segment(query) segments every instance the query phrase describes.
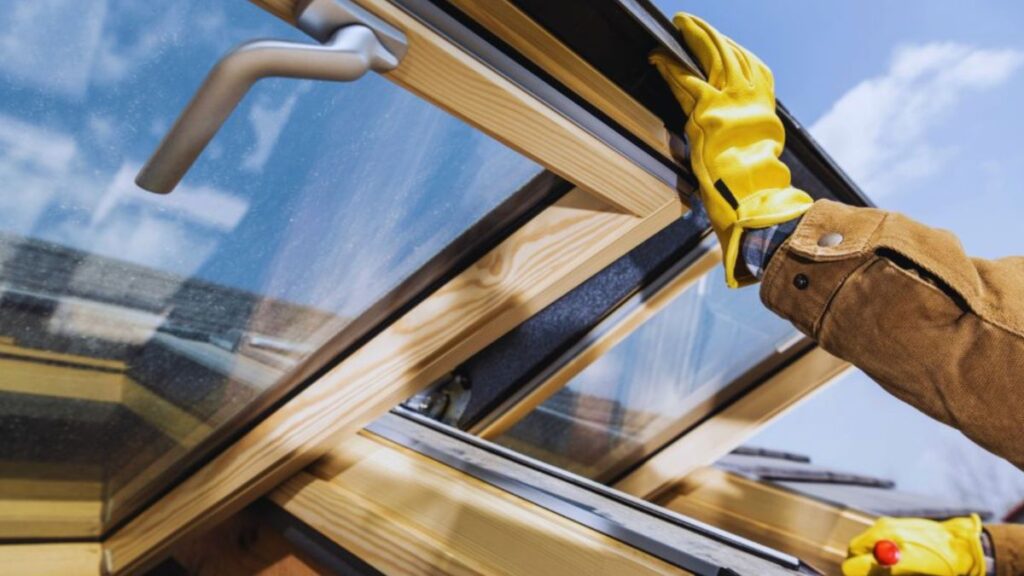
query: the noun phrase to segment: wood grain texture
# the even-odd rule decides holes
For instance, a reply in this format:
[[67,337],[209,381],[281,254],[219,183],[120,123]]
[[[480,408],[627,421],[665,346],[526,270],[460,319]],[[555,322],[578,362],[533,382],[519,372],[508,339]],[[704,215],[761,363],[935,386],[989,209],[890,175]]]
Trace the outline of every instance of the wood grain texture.
[[0,545],[0,566],[5,574],[24,576],[98,576],[101,572],[101,545],[97,543],[88,543],[84,544],[46,544]]
[[666,158],[672,158],[667,130],[660,119],[524,13],[508,0],[450,0],[453,5],[519,52],[534,64],[538,66],[656,150]]
[[0,354],[31,360],[36,360],[85,367],[100,368],[115,371],[124,371],[126,367],[125,363],[121,361],[43,350],[28,348],[9,343],[0,343]]
[[353,436],[332,453],[332,457],[350,462],[339,470],[336,464],[321,477],[304,471],[270,494],[270,499],[382,572],[389,574],[485,574],[560,575],[572,573],[615,576],[626,574],[684,574],[678,569],[626,545],[491,486],[454,469],[384,441]]
[[[77,479],[65,480],[30,477],[0,477],[0,497],[12,500],[46,499],[65,500],[97,500],[102,496],[104,485],[102,481]],[[68,475],[74,478],[78,475]]]
[[720,252],[716,249],[706,254],[648,298],[610,329],[591,341],[586,348],[577,353],[539,386],[505,410],[494,420],[477,433],[484,438],[492,439],[501,435],[563,387],[576,376],[662,310],[721,261]]
[[27,534],[37,539],[58,538],[80,538],[84,536],[97,536],[101,533],[103,507],[101,499],[89,500],[72,500],[45,498],[21,499],[10,499],[0,495],[0,538],[25,538]]
[[673,510],[799,557],[828,574],[838,574],[850,540],[868,528],[876,519],[872,515],[827,503],[775,486],[713,468],[702,468],[682,480],[659,503]]
[[120,402],[123,376],[120,372],[98,371],[90,367],[46,363],[37,358],[26,359],[5,357],[0,359],[0,391],[9,393],[111,403]]
[[121,573],[137,569],[180,537],[226,517],[323,454],[331,442],[354,433],[380,415],[448,371],[680,216],[681,208],[675,199],[644,219],[621,212],[589,194],[575,189],[514,233],[508,239],[307,388],[181,484],[105,541],[112,572]]
[[[405,33],[408,40],[408,52],[399,67],[383,76],[475,127],[623,211],[642,216],[652,214],[670,201],[679,202],[676,191],[568,119],[564,115],[540,102],[530,94],[449,42],[409,15],[386,0],[359,0],[359,4]],[[285,3],[256,1],[257,4],[279,12]]]
[[665,447],[628,475],[615,484],[615,488],[635,496],[648,499],[654,498],[681,478],[702,467],[710,465],[753,436],[769,423],[811,396],[850,368],[849,364],[816,347],[729,406]]

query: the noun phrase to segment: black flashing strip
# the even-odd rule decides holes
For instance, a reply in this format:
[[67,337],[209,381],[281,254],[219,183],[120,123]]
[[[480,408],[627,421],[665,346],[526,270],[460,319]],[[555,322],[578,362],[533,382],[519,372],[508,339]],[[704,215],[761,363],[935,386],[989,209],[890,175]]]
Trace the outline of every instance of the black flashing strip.
[[677,172],[678,168],[667,161],[650,153],[555,87],[485,39],[440,7],[429,0],[392,0],[393,3],[467,53],[521,88],[637,165],[675,190],[686,187],[685,180],[681,181]]
[[[797,558],[631,496],[447,426],[403,408],[399,407],[367,427],[368,431],[520,497],[549,510],[696,574],[714,576],[723,568],[656,539],[648,534],[641,534],[616,522],[607,514],[590,504],[578,501],[565,493],[557,494],[550,490],[526,483],[518,478],[494,469],[484,469],[476,458],[471,462],[468,457],[473,451],[482,451],[498,458],[549,476],[576,489],[581,489],[613,502],[727,546],[737,551],[769,562],[785,569],[801,571],[803,564]],[[410,425],[421,427],[454,440],[463,445],[454,449],[447,449],[438,442],[427,442],[407,432]]]
[[635,0],[617,0],[620,7],[657,39],[664,48],[668,50],[693,71],[699,71],[699,67],[684,47],[682,43],[678,38],[678,33],[672,24],[666,20],[658,9],[649,3]]
[[759,447],[747,446],[739,446],[731,451],[729,455],[746,456],[754,456],[785,461],[810,464],[812,459],[805,455],[778,450]]

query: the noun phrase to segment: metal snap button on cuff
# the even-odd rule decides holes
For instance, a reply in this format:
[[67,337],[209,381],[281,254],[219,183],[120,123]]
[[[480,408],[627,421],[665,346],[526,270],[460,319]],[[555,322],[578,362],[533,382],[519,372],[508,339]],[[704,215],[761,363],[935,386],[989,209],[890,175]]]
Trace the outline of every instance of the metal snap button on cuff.
[[795,276],[793,280],[794,286],[799,290],[805,290],[809,285],[809,278],[804,274],[800,273]]
[[830,232],[820,237],[817,243],[819,247],[834,247],[842,243],[844,238],[841,234],[834,232]]

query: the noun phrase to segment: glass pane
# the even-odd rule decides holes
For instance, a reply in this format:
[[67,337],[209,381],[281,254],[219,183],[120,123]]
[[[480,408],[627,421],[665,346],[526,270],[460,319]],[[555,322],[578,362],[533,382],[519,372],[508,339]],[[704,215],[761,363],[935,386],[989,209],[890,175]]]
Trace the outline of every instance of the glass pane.
[[721,269],[716,269],[678,297],[675,301],[573,379],[569,384],[524,418],[496,441],[506,446],[590,478],[606,481],[633,465],[678,434],[694,413],[703,413],[700,405],[725,401],[719,397],[729,384],[794,338],[796,334],[792,326],[769,313],[759,301],[757,289],[727,290]]
[[263,36],[303,39],[301,34],[246,2],[17,0],[0,12],[0,363],[0,501],[68,501],[53,513],[64,520],[7,524],[0,509],[0,537],[87,536],[122,516],[158,474],[175,466],[189,450],[290,376],[312,353],[540,171],[536,165],[376,75],[345,85],[281,80],[261,82],[239,108],[176,191],[164,197],[143,192],[132,184],[135,174],[216,59],[238,42]]

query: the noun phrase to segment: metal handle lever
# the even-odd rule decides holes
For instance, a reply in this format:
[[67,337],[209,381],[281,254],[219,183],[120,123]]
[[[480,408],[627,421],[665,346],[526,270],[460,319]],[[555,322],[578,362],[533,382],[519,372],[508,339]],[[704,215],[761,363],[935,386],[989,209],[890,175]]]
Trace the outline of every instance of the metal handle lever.
[[[154,153],[137,175],[136,182],[143,189],[164,194],[172,191],[253,84],[265,77],[285,77],[337,81],[354,81],[370,70],[381,72],[392,70],[398,65],[405,50],[389,51],[372,29],[365,25],[352,23],[335,30],[322,45],[269,40],[253,41],[241,46],[224,57],[213,69]],[[389,36],[384,39],[389,44],[394,44],[394,38]]]

